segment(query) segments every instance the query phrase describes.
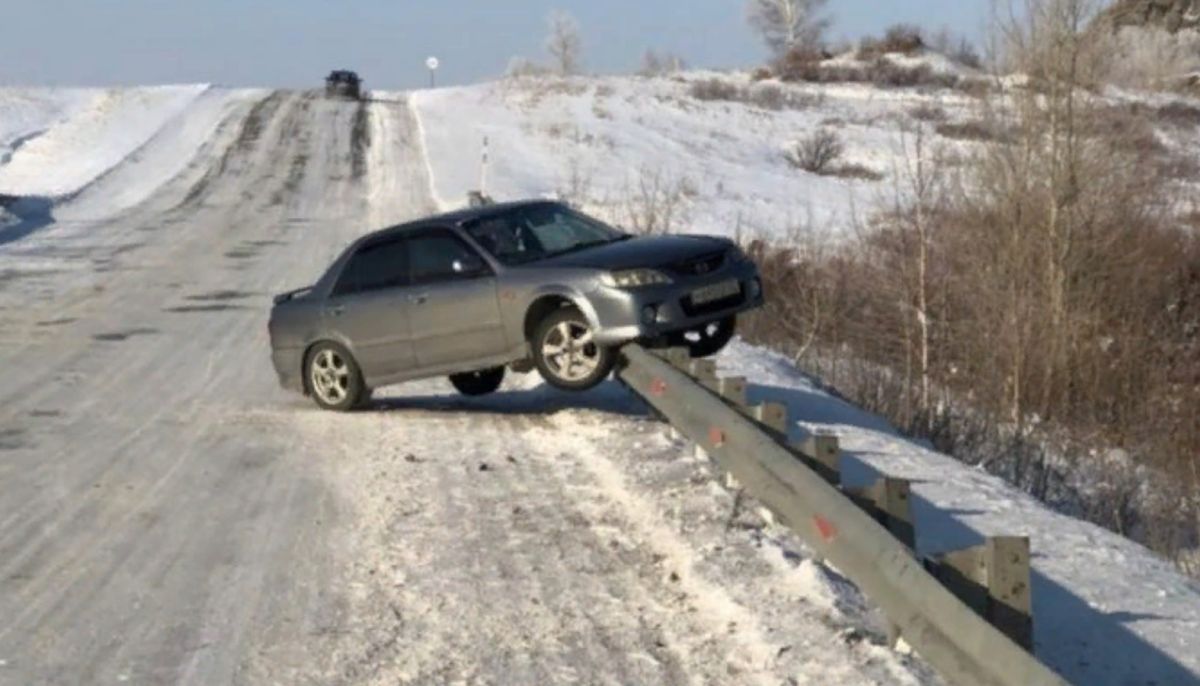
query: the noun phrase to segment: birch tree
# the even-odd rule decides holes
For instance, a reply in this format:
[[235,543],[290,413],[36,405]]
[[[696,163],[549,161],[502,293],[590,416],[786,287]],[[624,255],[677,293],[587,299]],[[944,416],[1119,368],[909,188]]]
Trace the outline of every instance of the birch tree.
[[552,58],[556,69],[560,75],[567,76],[579,73],[581,61],[582,42],[578,22],[570,15],[561,11],[554,11],[549,18],[549,34],[546,40],[546,48]]
[[797,47],[816,47],[820,44],[823,33],[828,28],[829,20],[819,15],[827,0],[749,0],[747,7],[747,15],[749,23],[760,35],[770,50],[780,56]]

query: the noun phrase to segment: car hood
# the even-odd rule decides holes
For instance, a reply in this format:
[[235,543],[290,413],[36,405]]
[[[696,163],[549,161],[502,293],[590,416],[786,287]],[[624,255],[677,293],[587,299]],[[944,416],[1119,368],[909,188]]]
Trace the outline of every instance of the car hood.
[[539,267],[590,268],[614,270],[638,268],[653,268],[685,261],[725,249],[731,244],[724,239],[705,236],[670,235],[639,237],[612,243],[540,261],[529,265]]

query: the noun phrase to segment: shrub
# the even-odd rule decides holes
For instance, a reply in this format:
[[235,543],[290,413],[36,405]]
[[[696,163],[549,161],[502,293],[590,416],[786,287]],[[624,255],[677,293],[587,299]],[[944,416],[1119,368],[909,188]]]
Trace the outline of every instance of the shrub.
[[862,40],[858,52],[858,58],[862,60],[870,60],[886,54],[897,53],[911,55],[921,51],[925,48],[925,43],[920,27],[904,24],[897,24],[887,29],[881,40],[868,37]]
[[705,101],[736,101],[741,99],[742,90],[734,83],[719,78],[711,78],[701,81],[697,81],[692,84],[689,91],[693,98]]
[[1158,122],[1180,128],[1188,128],[1200,126],[1200,107],[1181,101],[1174,101],[1158,108],[1155,113]]
[[948,116],[945,110],[938,106],[930,104],[922,104],[909,109],[909,114],[914,120],[925,122],[942,122],[946,120]]
[[845,163],[843,164],[832,165],[825,170],[822,175],[852,180],[870,181],[875,182],[885,179],[884,175],[866,166],[859,163]]
[[671,53],[659,53],[653,50],[648,50],[643,54],[642,63],[638,73],[643,76],[652,77],[672,74],[686,69],[686,62],[678,56]]
[[938,134],[949,139],[988,143],[1005,142],[1011,141],[1012,135],[1002,127],[996,124],[981,120],[972,120],[964,122],[952,123],[948,122],[940,125],[935,129]]
[[821,62],[829,57],[825,52],[815,49],[803,47],[795,47],[787,52],[774,63],[775,74],[783,81],[805,81],[814,82],[820,80]]
[[822,174],[827,172],[832,164],[840,158],[844,152],[844,145],[841,139],[835,132],[823,128],[797,142],[788,152],[786,156],[789,161],[794,166],[810,173]]
[[775,84],[765,84],[749,87],[744,87],[721,79],[713,78],[708,80],[693,82],[689,93],[698,100],[739,102],[775,111],[786,109],[805,109],[812,106],[817,98],[806,94],[790,92]]
[[547,76],[551,73],[549,68],[523,57],[514,57],[510,61],[505,74],[506,78],[539,78]]
[[954,50],[949,53],[948,57],[959,64],[974,69],[981,69],[983,65],[983,61],[974,45],[970,41],[963,39]]

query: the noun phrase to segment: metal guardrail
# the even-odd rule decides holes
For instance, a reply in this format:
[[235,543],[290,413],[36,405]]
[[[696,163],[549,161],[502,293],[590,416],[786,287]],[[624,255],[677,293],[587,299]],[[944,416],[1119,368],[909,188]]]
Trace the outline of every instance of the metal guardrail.
[[653,354],[636,344],[624,347],[618,377],[639,394],[677,430],[705,450],[714,462],[814,549],[819,556],[839,569],[884,611],[892,625],[893,638],[902,638],[951,683],[1014,686],[1060,685],[1067,683],[1030,653],[1031,637],[1028,539],[1006,537],[989,539],[985,545],[932,560],[920,560],[911,549],[916,536],[908,507],[908,482],[886,477],[872,487],[853,491],[839,487],[838,448],[834,437],[816,436],[788,445],[786,408],[779,405],[746,406],[744,379],[719,379],[711,362],[689,360],[684,350]]

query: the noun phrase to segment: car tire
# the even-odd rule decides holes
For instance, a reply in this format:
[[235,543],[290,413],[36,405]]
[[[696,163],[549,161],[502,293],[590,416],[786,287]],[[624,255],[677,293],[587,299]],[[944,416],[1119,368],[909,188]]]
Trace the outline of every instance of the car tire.
[[489,369],[473,372],[452,375],[448,378],[457,391],[466,396],[474,397],[488,395],[498,390],[504,380],[506,369],[503,367]]
[[333,411],[346,412],[361,406],[370,397],[370,391],[365,387],[360,368],[349,351],[339,344],[332,342],[323,342],[316,345],[309,351],[304,368],[306,388],[316,404],[323,409]]
[[613,369],[616,359],[616,353],[613,349],[597,344],[592,338],[594,333],[587,319],[576,307],[566,307],[555,311],[542,320],[536,328],[533,338],[530,342],[534,363],[543,379],[550,385],[564,390],[581,391],[592,388],[606,379]]
[[732,316],[710,323],[700,329],[675,334],[671,338],[671,345],[675,347],[687,347],[692,358],[705,358],[714,356],[723,350],[733,338],[736,332],[737,316]]

